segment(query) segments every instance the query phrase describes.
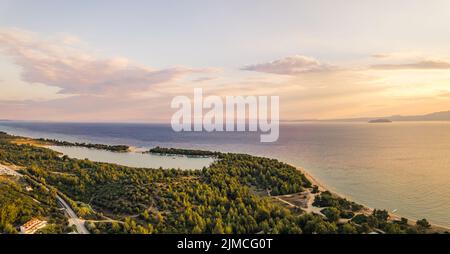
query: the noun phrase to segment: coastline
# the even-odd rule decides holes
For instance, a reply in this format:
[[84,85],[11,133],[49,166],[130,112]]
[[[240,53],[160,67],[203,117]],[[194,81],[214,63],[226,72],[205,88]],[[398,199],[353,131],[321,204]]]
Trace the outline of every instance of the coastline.
[[[328,191],[333,194],[341,198],[344,198],[350,201],[354,201],[352,199],[345,195],[339,192],[333,191],[304,168],[303,167],[290,164],[287,164],[295,168],[299,171],[304,174],[307,179],[314,185],[318,186],[320,191]],[[413,225],[415,224],[416,220],[408,217],[393,213],[389,211],[388,212],[391,221],[398,220],[402,218],[408,219],[408,224]],[[440,233],[450,232],[450,227],[448,227],[430,222],[432,229]],[[365,204],[360,202],[355,202],[363,206],[363,214],[368,215],[372,214],[376,208],[371,207]]]
[[[325,184],[319,179],[311,174],[308,170],[303,167],[292,164],[279,160],[280,161],[285,163],[295,168],[299,171],[304,174],[307,179],[314,185],[318,186],[320,191],[328,191],[337,197],[344,198],[350,201],[354,201],[352,198],[342,193],[336,191],[331,187],[330,187]],[[47,146],[38,142],[34,142],[35,138],[31,137],[24,137],[25,139],[17,143],[20,144],[25,144],[48,148]],[[391,220],[398,220],[402,217],[408,219],[408,224],[414,225],[417,219],[412,219],[408,217],[393,213],[388,211]],[[450,232],[450,227],[439,225],[430,221],[431,227],[435,230],[441,232]],[[363,213],[367,215],[372,213],[375,209],[359,201],[355,202],[363,206]],[[143,149],[135,146],[130,146],[127,152],[134,153],[142,153]],[[264,157],[269,157],[267,156],[261,156]]]
[[315,177],[308,171],[304,168],[303,167],[290,164],[287,164],[295,168],[306,176],[307,179],[314,185],[318,186],[320,191],[327,191],[327,190],[331,192],[329,188],[319,180]]

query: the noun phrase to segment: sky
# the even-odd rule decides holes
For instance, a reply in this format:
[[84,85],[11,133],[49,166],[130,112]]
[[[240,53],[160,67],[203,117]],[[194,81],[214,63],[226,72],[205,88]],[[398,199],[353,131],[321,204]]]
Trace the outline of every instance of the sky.
[[331,1],[318,0],[304,1],[235,0],[145,1],[98,0],[94,1],[24,0],[0,0],[0,119],[103,122],[168,122],[174,111],[170,106],[172,98],[179,95],[193,96],[193,88],[203,88],[205,95],[255,95],[280,96],[280,118],[284,120],[346,118],[350,117],[421,114],[450,109],[450,1],[442,0],[427,1],[423,0],[370,1],[366,0]]

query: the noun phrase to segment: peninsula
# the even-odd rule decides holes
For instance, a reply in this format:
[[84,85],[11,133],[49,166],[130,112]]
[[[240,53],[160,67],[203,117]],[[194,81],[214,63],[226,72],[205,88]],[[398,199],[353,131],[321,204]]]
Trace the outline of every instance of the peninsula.
[[[424,219],[416,221],[391,216],[386,210],[370,209],[329,192],[297,168],[274,159],[241,154],[156,147],[149,152],[206,156],[215,156],[214,164],[199,170],[133,168],[120,165],[73,159],[38,145],[41,140],[12,136],[2,132],[0,136],[0,164],[4,170],[0,172],[0,190],[1,214],[0,233],[18,233],[20,226],[30,221],[47,222],[35,233],[142,233],[146,234],[185,233],[196,233],[217,234],[226,233],[241,234],[246,233],[329,234],[400,233],[430,233],[443,232],[447,230],[432,226]],[[72,217],[67,217],[64,209],[73,211]]]

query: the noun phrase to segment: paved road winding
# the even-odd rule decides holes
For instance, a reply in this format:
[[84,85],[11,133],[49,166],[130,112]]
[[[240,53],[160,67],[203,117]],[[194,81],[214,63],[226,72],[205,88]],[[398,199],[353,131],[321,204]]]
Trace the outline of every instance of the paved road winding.
[[81,234],[89,234],[89,232],[85,226],[84,224],[84,220],[78,218],[78,217],[72,209],[67,203],[67,202],[57,195],[57,198],[59,202],[63,207],[65,209],[66,213],[69,217],[69,223],[75,225],[78,233]]
[[[84,224],[84,220],[80,219],[72,209],[67,203],[67,202],[58,195],[56,197],[59,202],[60,205],[65,209],[66,213],[66,214],[69,218],[69,224],[71,224],[75,225],[78,233],[81,234],[89,234],[89,232],[85,226]],[[0,164],[0,174],[14,175],[16,176],[23,177],[23,175],[12,169],[8,166]],[[41,185],[46,189],[47,189],[47,187],[41,183],[37,183]]]

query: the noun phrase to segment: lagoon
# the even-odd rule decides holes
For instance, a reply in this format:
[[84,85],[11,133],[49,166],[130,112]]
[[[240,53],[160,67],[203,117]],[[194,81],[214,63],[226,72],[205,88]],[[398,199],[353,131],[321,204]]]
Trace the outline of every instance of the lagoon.
[[214,159],[209,157],[196,157],[177,155],[164,155],[136,152],[114,152],[103,150],[82,147],[68,146],[49,146],[50,149],[59,152],[72,158],[81,159],[88,159],[92,161],[110,163],[139,168],[160,168],[169,169],[173,168],[178,169],[202,169],[203,167],[207,167],[214,162]]
[[[154,124],[71,123],[17,122],[0,122],[0,129],[9,133],[29,137],[58,139],[68,141],[117,145],[121,144],[134,146],[146,150],[156,146],[245,153],[279,159],[296,166],[302,167],[329,189],[359,203],[370,207],[387,209],[399,215],[414,219],[426,218],[434,224],[450,227],[450,122],[395,122],[387,124],[372,124],[365,122],[309,122],[286,124],[280,125],[280,139],[274,143],[260,143],[258,132],[228,132],[216,133],[194,132],[173,132],[170,125]],[[140,166],[156,165],[147,157],[132,162]],[[87,153],[76,156],[99,159],[98,152],[93,158]],[[115,163],[124,164],[128,160],[115,158]],[[129,155],[112,154],[120,157]],[[167,161],[164,157],[157,160]]]

